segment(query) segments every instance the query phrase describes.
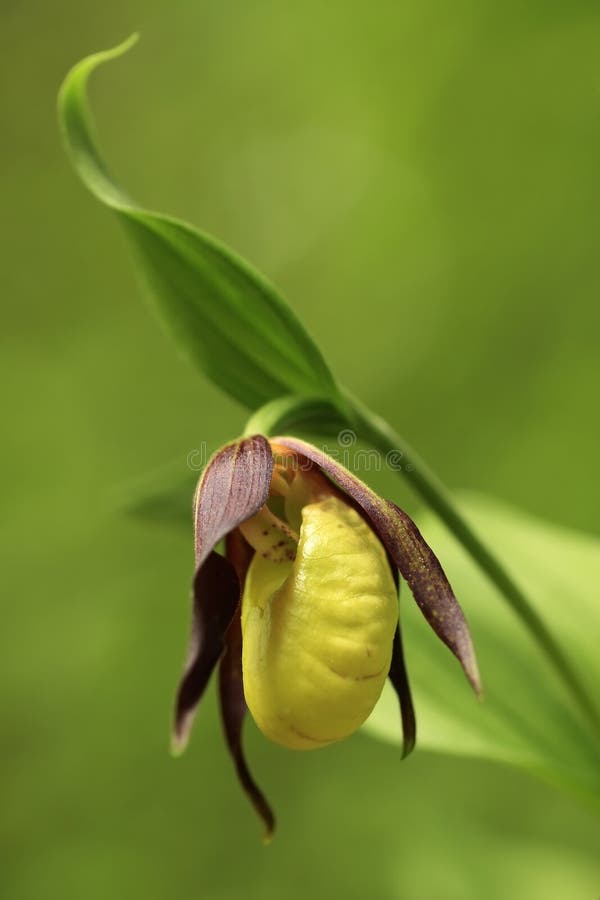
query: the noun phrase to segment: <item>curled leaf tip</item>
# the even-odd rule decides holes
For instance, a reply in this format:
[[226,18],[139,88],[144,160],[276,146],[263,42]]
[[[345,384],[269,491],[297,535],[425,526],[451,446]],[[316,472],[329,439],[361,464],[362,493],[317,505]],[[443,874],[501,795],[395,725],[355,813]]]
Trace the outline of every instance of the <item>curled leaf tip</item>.
[[59,90],[58,101],[59,116],[66,134],[68,150],[71,136],[68,131],[67,122],[63,118],[66,112],[66,107],[73,97],[74,92],[85,90],[87,76],[101,63],[117,59],[127,53],[139,40],[140,36],[138,32],[135,32],[114,47],[92,53],[78,61],[67,74]]
[[126,53],[139,41],[140,37],[139,32],[134,32],[118,44],[111,48],[92,54],[81,62],[93,59],[99,61],[107,61],[118,58]]
[[115,52],[119,55],[126,52],[136,44],[137,44],[140,39],[140,32],[134,32],[128,37],[120,44],[115,47],[113,52]]

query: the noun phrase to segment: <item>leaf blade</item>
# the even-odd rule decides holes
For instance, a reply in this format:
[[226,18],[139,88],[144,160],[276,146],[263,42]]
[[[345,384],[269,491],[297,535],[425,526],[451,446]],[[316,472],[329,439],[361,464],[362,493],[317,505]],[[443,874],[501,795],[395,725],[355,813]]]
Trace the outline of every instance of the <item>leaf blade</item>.
[[218,241],[178,219],[146,210],[135,204],[112,178],[97,148],[92,118],[87,104],[87,84],[89,77],[98,66],[124,54],[136,40],[134,36],[116,48],[89,56],[77,64],[65,78],[58,99],[59,118],[69,156],[79,177],[94,196],[117,214],[133,242],[141,268],[154,296],[162,317],[187,355],[215,383],[244,405],[253,408],[287,393],[306,393],[336,397],[337,390],[332,376],[320,352],[290,308],[271,285],[248,264]]

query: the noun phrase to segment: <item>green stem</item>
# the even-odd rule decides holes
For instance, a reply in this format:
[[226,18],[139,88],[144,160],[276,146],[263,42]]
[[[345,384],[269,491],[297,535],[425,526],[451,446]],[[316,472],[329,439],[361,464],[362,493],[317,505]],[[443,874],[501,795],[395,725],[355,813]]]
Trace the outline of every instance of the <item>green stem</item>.
[[286,433],[288,429],[305,429],[315,434],[332,435],[348,425],[350,407],[342,400],[338,403],[326,398],[301,395],[287,395],[271,401],[258,409],[247,421],[244,431],[244,436],[260,433],[269,436]]
[[587,718],[598,728],[600,721],[594,704],[581,682],[578,674],[524,593],[494,554],[482,541],[458,509],[444,486],[410,446],[397,435],[384,420],[376,416],[366,407],[355,399],[347,396],[352,412],[352,425],[363,438],[384,453],[401,453],[403,475],[431,509],[435,511],[481,569],[496,586],[522,621],[561,677]]

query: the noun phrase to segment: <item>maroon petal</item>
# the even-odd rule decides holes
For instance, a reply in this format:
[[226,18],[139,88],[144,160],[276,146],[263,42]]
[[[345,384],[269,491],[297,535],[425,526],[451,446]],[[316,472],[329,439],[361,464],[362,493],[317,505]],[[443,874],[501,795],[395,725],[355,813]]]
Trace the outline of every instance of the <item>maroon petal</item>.
[[396,506],[380,497],[354,475],[326,454],[309,444],[294,438],[274,438],[271,443],[301,454],[317,464],[362,508],[395,564],[408,584],[419,607],[435,632],[457,657],[475,691],[480,694],[481,684],[474,649],[466,620],[438,560],[421,535],[417,527],[410,517]]
[[268,500],[273,468],[272,452],[268,440],[259,434],[227,445],[215,454],[209,462],[199,482],[194,500],[196,568],[200,566],[219,541],[228,533],[257,512]]
[[[228,748],[233,758],[239,780],[256,811],[266,825],[265,841],[270,841],[275,827],[275,821],[273,813],[268,803],[252,777],[245,759],[242,741],[242,730],[247,707],[244,696],[242,672],[242,638],[240,614],[239,604],[225,637],[225,653],[221,658],[219,670],[219,688],[222,720]],[[247,570],[254,552],[237,529],[228,535],[226,545],[227,558],[233,565],[243,590]]]
[[391,521],[382,517],[382,528],[378,532],[383,541],[385,527],[395,534],[398,548],[394,559],[401,573],[407,582],[419,607],[436,634],[449,648],[460,662],[466,675],[478,695],[482,690],[476,657],[467,621],[437,558],[422,536],[416,525],[408,515],[389,500],[387,505],[391,513]]
[[188,740],[196,709],[225,645],[225,635],[240,600],[240,584],[233,566],[225,559],[213,551],[198,570],[194,579],[192,621],[187,660],[177,693],[173,734],[173,752],[182,752]]
[[246,762],[242,741],[243,724],[247,708],[244,696],[242,674],[242,638],[239,607],[227,631],[225,652],[221,659],[219,670],[219,686],[222,720],[228,748],[233,758],[238,778],[242,787],[265,826],[265,843],[271,840],[275,826],[274,815],[265,797],[252,777]]
[[399,699],[403,736],[403,743],[402,758],[406,758],[413,751],[416,741],[416,724],[415,713],[404,658],[400,628],[399,624],[394,634],[391,665],[388,677]]
[[[394,635],[392,647],[392,657],[388,677],[399,699],[403,738],[402,760],[406,758],[414,749],[416,742],[416,719],[404,656],[401,633],[400,622],[398,622]],[[397,568],[393,564],[393,562],[387,554],[391,572],[399,595],[400,595],[400,580]],[[358,506],[358,510],[364,515],[362,509]]]
[[225,543],[225,554],[227,559],[233,567],[238,577],[241,590],[244,589],[247,572],[255,552],[245,538],[240,529],[236,528],[227,535]]
[[187,659],[176,700],[173,745],[176,751],[184,750],[196,710],[212,672],[224,649],[225,635],[240,600],[240,581],[232,564],[214,551],[215,545],[229,532],[257,512],[268,499],[273,463],[269,441],[258,435],[228,445],[213,456],[201,477],[194,500],[196,570],[193,585],[193,607],[191,631]]

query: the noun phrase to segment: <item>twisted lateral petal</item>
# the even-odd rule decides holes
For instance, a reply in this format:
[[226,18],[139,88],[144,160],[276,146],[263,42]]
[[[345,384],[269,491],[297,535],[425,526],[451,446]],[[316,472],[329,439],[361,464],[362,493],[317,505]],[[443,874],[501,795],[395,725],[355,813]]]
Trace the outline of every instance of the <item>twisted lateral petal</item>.
[[[265,826],[265,842],[269,841],[274,831],[275,825],[274,815],[265,797],[251,775],[245,757],[242,741],[242,731],[247,708],[244,694],[242,672],[242,638],[239,603],[225,636],[225,651],[221,659],[219,669],[219,691],[222,722],[228,747],[234,762],[239,781]],[[226,543],[227,558],[235,569],[241,586],[243,587],[247,570],[253,555],[252,549],[237,530],[228,535]]]
[[326,454],[306,442],[290,437],[279,437],[272,440],[275,451],[280,447],[302,455],[318,465],[360,506],[383,543],[393,561],[407,582],[420,609],[435,632],[459,660],[468,679],[477,693],[481,693],[481,683],[475,654],[467,622],[436,556],[424,540],[415,524],[409,516],[392,503],[380,497],[348,470]]
[[247,765],[242,742],[242,730],[247,708],[244,695],[242,672],[242,638],[239,605],[227,632],[225,642],[225,652],[221,659],[219,670],[219,690],[223,727],[228,747],[234,762],[239,781],[265,826],[265,842],[271,840],[275,827],[274,815],[264,795],[254,780]]
[[269,442],[259,434],[228,444],[211,458],[199,482],[194,499],[194,511],[196,568],[200,567],[219,541],[227,534],[252,516],[264,505],[268,498],[273,467],[273,459]]
[[[402,754],[403,760],[414,750],[417,734],[416,719],[409,680],[404,655],[401,627],[398,620],[395,630],[392,647],[392,655],[388,677],[398,699],[399,703],[403,737]],[[397,593],[400,600],[400,580],[398,571],[387,553],[389,566],[393,575]]]
[[[391,513],[389,520],[382,514],[380,535],[384,541],[383,529],[388,528],[395,536],[397,550],[393,557],[401,573],[407,582],[419,607],[436,634],[449,648],[460,662],[466,675],[477,694],[481,693],[482,687],[475,653],[467,621],[437,558],[423,538],[416,525],[409,516],[392,502],[384,501]],[[377,522],[372,518],[373,524],[377,529]]]
[[174,752],[181,752],[185,749],[197,707],[225,645],[225,635],[239,603],[240,593],[240,584],[232,564],[213,551],[196,573],[193,586],[193,609],[187,660],[177,693],[172,743]]
[[415,713],[404,658],[400,627],[398,623],[394,636],[392,648],[392,657],[388,677],[399,699],[403,736],[402,758],[406,758],[413,751],[416,741],[416,724]]

